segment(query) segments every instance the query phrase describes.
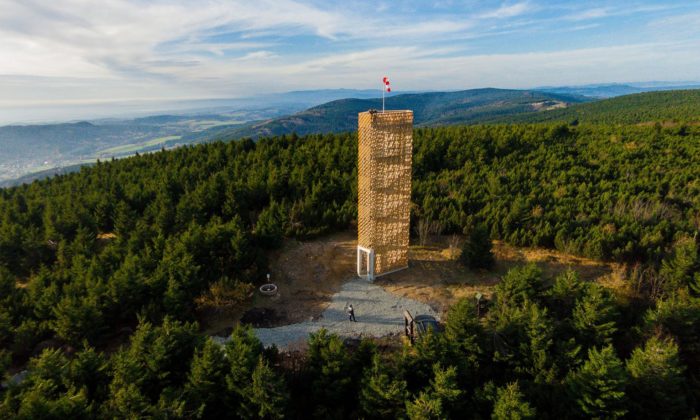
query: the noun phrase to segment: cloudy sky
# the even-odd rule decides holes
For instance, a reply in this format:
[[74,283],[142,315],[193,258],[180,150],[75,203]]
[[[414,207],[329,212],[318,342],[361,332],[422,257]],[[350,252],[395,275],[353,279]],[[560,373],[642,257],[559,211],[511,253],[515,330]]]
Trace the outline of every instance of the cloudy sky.
[[0,112],[126,102],[247,96],[262,93],[321,88],[374,88],[383,74],[390,75],[395,90],[454,90],[481,87],[527,88],[536,86],[660,80],[669,81],[700,80],[700,3],[696,1],[577,1],[532,0],[518,1],[463,1],[199,0],[147,1],[95,0],[0,0]]

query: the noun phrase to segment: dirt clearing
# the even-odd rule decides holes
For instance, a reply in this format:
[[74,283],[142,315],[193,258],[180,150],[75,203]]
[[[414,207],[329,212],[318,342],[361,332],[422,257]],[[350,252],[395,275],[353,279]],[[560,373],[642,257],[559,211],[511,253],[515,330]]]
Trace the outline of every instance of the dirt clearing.
[[[498,241],[493,242],[496,265],[492,270],[471,271],[463,267],[456,261],[462,237],[433,237],[428,246],[411,246],[409,253],[409,269],[380,278],[374,283],[390,293],[429,305],[437,313],[441,313],[458,299],[464,297],[473,297],[477,291],[490,298],[493,287],[510,268],[533,261],[543,270],[546,277],[552,277],[568,269],[576,270],[584,280],[594,280],[607,284],[618,284],[622,270],[620,266],[568,255],[551,250],[513,247]],[[265,297],[256,292],[245,304],[202,319],[206,333],[223,335],[236,324],[247,311],[257,308],[260,313],[268,314],[262,325],[275,327],[317,320],[331,304],[333,295],[341,290],[344,284],[356,278],[355,270],[356,258],[356,232],[345,232],[307,241],[288,240],[282,248],[270,256],[272,281],[279,286],[279,294],[274,297]]]

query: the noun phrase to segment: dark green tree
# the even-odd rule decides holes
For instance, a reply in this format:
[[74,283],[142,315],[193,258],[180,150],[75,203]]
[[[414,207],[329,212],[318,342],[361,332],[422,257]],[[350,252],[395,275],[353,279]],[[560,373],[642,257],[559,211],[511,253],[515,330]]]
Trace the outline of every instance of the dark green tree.
[[355,404],[352,383],[353,373],[351,369],[351,359],[343,344],[342,340],[337,335],[328,333],[324,328],[309,335],[308,366],[310,378],[310,389],[311,399],[314,409],[314,416],[320,418],[339,418]]
[[521,393],[518,382],[513,382],[497,390],[497,395],[493,410],[491,417],[494,420],[516,420],[536,418],[536,410],[524,399],[524,395]]
[[72,386],[67,379],[70,361],[58,349],[47,349],[38,357],[31,360],[28,369],[29,373],[21,385],[20,391],[15,397],[14,401],[7,401],[14,395],[8,394],[3,404],[8,411],[12,412],[11,418],[25,419],[44,418],[88,418],[96,414],[90,406],[85,390]]
[[123,416],[128,417],[139,416],[149,413],[153,414],[161,410],[180,412],[182,408],[177,397],[174,393],[187,378],[190,362],[196,348],[201,346],[203,339],[197,332],[198,326],[193,323],[182,323],[166,317],[161,325],[157,327],[148,322],[141,322],[136,331],[131,337],[129,346],[119,351],[112,359],[114,377],[110,387],[109,411],[111,416]]
[[55,318],[51,323],[52,328],[58,336],[62,338],[72,345],[78,345],[84,340],[93,340],[98,337],[105,327],[100,306],[95,297],[69,295],[63,298],[53,310]]
[[406,402],[406,412],[410,420],[437,420],[445,418],[442,408],[442,402],[439,398],[427,392],[420,392],[420,394],[415,398]]
[[283,225],[283,215],[281,206],[273,201],[270,205],[261,211],[256,222],[253,232],[254,236],[259,242],[259,243],[268,248],[276,248],[281,245],[283,236],[285,229]]
[[11,354],[8,350],[3,349],[1,350],[0,351],[0,380],[4,380],[6,372],[8,368],[11,364]]
[[471,382],[473,385],[473,377],[479,367],[480,361],[484,354],[481,341],[484,336],[484,331],[477,314],[475,299],[463,298],[450,307],[447,314],[445,325],[445,335],[450,343],[454,346],[458,356],[455,361],[460,370],[460,375],[463,376],[464,382]]
[[542,271],[533,263],[510,269],[496,286],[495,289],[496,302],[498,307],[505,308],[509,306],[522,304],[527,300],[533,301],[538,298],[543,288],[542,279]]
[[608,289],[595,283],[589,283],[585,289],[584,295],[578,299],[574,308],[572,316],[572,324],[577,334],[578,342],[584,345],[588,348],[599,346],[603,346],[610,343],[614,334],[617,330],[616,321],[619,315],[613,293]]
[[83,349],[75,354],[71,361],[63,381],[69,384],[72,389],[81,389],[87,399],[101,403],[108,398],[108,389],[111,379],[111,373],[108,359],[104,354],[97,352],[94,348],[84,345]]
[[385,418],[402,418],[405,414],[405,402],[408,396],[405,380],[401,379],[397,372],[393,372],[379,354],[374,354],[371,367],[365,370],[362,387],[360,393],[360,404],[361,412],[368,418],[384,419]]
[[584,418],[618,418],[624,416],[628,411],[627,398],[625,392],[628,380],[626,372],[622,363],[616,355],[612,346],[608,346],[599,350],[595,348],[588,351],[588,360],[578,369],[570,373],[566,379],[571,398],[576,404],[574,413]]
[[420,390],[428,387],[430,382],[434,377],[434,372],[433,367],[436,363],[442,366],[450,366],[459,357],[456,352],[455,343],[450,342],[444,334],[436,333],[430,330],[418,336],[413,345],[406,344],[400,356],[400,367],[403,377],[407,382],[408,388],[411,393],[416,393]]
[[245,399],[245,394],[254,370],[263,351],[263,347],[261,343],[250,326],[243,326],[239,325],[234,329],[226,346],[225,352],[230,366],[228,375],[226,376],[227,390],[237,397],[236,398],[239,403]]
[[221,390],[226,389],[226,376],[231,367],[221,345],[209,338],[202,348],[196,351],[192,360],[190,370],[185,387],[185,392],[188,404],[196,412],[198,416],[203,418],[224,417],[234,408],[230,394]]
[[494,265],[495,261],[492,249],[492,244],[488,229],[485,225],[479,224],[470,229],[463,245],[459,259],[463,265],[472,269],[477,269],[482,268],[486,269],[490,268]]
[[500,308],[492,313],[489,320],[494,333],[494,360],[505,364],[506,369],[517,373],[523,377],[539,383],[546,383],[551,382],[555,373],[552,360],[554,328],[552,321],[548,314],[547,309],[529,301],[525,301],[522,306],[509,306]]
[[[643,329],[649,338],[660,333],[674,337],[679,345],[679,355],[682,365],[687,367],[687,373],[689,384],[700,383],[700,357],[700,300],[691,296],[687,290],[680,290],[667,298],[656,302],[656,307],[650,309],[644,314]],[[697,386],[693,386],[693,393],[696,400],[700,399],[700,393]]]
[[668,289],[671,291],[683,287],[687,287],[696,295],[700,295],[700,254],[696,240],[692,238],[683,238],[674,244],[671,254],[662,262],[662,266],[659,273],[668,284]]
[[633,418],[644,419],[671,418],[690,418],[690,412],[686,397],[685,386],[684,369],[678,355],[678,346],[670,339],[653,336],[643,346],[635,349],[626,364],[630,379],[627,393],[631,404],[630,414]]
[[464,405],[463,392],[460,388],[457,382],[457,372],[455,367],[442,368],[437,362],[433,367],[434,376],[430,383],[430,392],[433,397],[440,400],[443,414],[446,418],[459,418],[463,410]]
[[586,284],[580,278],[577,272],[572,270],[566,270],[555,278],[554,283],[547,293],[547,296],[550,302],[549,306],[559,319],[563,319],[570,318],[576,304],[586,293]]
[[257,365],[253,371],[250,385],[246,391],[243,407],[242,417],[253,419],[284,419],[289,397],[288,392],[284,382],[280,376],[276,374],[265,360],[260,356]]

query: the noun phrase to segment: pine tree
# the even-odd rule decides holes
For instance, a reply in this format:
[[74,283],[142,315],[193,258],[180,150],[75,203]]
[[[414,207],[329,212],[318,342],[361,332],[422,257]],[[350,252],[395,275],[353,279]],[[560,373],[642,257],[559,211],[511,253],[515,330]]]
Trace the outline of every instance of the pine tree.
[[[85,389],[73,386],[68,379],[70,362],[60,349],[47,349],[38,357],[30,360],[27,376],[21,385],[21,394],[16,395],[17,399],[10,404],[16,410],[16,414],[9,417],[23,419],[46,418],[89,418],[91,409]],[[13,392],[6,394],[6,398],[13,398]]]
[[527,373],[535,382],[540,384],[550,382],[554,375],[551,358],[554,334],[554,328],[550,317],[546,308],[541,308],[538,304],[527,304],[525,308],[527,316],[527,333],[528,341],[519,343],[521,348],[520,353],[522,357],[524,366],[522,370]]
[[410,420],[441,420],[445,418],[443,413],[441,400],[438,398],[426,392],[422,392],[414,399],[406,402],[406,411]]
[[391,371],[378,353],[373,356],[371,367],[366,369],[362,387],[360,393],[360,407],[364,415],[368,418],[400,418],[404,416],[405,412],[405,401],[408,395],[405,380],[398,378],[396,374]]
[[196,348],[202,345],[203,338],[198,332],[198,326],[193,323],[181,323],[167,316],[158,328],[147,322],[141,322],[136,331],[131,337],[129,346],[115,354],[111,360],[114,377],[110,386],[110,398],[109,402],[110,416],[127,417],[138,416],[145,412],[157,412],[159,408],[158,401],[163,399],[174,403],[160,408],[179,411],[180,407],[175,404],[177,399],[171,395],[172,389],[180,386],[186,380],[191,360]]
[[556,277],[553,285],[547,294],[552,303],[549,306],[556,315],[561,319],[570,317],[577,301],[584,296],[586,289],[586,284],[580,278],[578,272],[571,270],[567,270]]
[[618,313],[613,294],[609,290],[598,284],[592,283],[587,285],[585,293],[576,303],[572,317],[572,323],[578,338],[578,342],[588,347],[602,346],[610,343],[613,335],[617,330],[615,321],[618,317]]
[[505,307],[522,304],[527,300],[534,301],[538,298],[542,288],[542,270],[538,268],[536,264],[531,263],[529,264],[511,269],[504,275],[500,282],[496,285],[495,290],[496,299],[498,307]]
[[243,403],[243,408],[242,417],[249,419],[281,419],[285,417],[285,411],[289,400],[289,396],[284,382],[281,377],[272,370],[267,362],[260,355],[257,365],[252,373],[251,382],[245,394],[245,399]]
[[212,339],[208,339],[202,348],[196,352],[192,360],[190,370],[185,387],[188,403],[193,409],[197,410],[199,415],[205,418],[220,417],[225,417],[227,413],[227,407],[231,408],[231,399],[228,392],[222,392],[226,387],[226,374],[230,369],[230,365],[227,361],[221,345],[215,343]]
[[254,236],[260,244],[268,248],[275,248],[280,247],[284,232],[284,227],[282,223],[283,217],[282,210],[279,204],[273,201],[270,205],[261,211],[259,215],[253,231]]
[[482,357],[483,352],[480,341],[483,334],[483,329],[477,315],[475,300],[463,298],[449,308],[445,325],[445,335],[448,339],[455,347],[459,354],[459,358],[455,362],[459,364],[461,375],[473,374],[478,367],[480,358]]
[[547,383],[553,375],[553,362],[551,356],[553,345],[554,327],[546,309],[533,302],[527,300],[520,305],[499,305],[497,309],[491,312],[489,320],[491,327],[495,333],[494,338],[495,349],[493,357],[495,361],[504,363],[507,370],[516,372],[522,377],[535,380],[539,383]]
[[428,386],[431,380],[434,376],[433,366],[437,363],[443,365],[448,365],[452,363],[457,356],[455,345],[443,334],[436,333],[429,331],[418,337],[413,346],[406,345],[403,350],[400,361],[403,375],[407,382],[409,391],[413,393]]
[[469,231],[468,236],[462,247],[462,251],[459,258],[461,263],[465,266],[474,269],[483,268],[487,269],[492,267],[495,262],[494,256],[492,250],[492,244],[488,230],[485,225],[481,224],[476,226]]
[[308,364],[310,379],[310,391],[312,404],[315,408],[314,417],[335,417],[346,411],[356,403],[352,385],[351,359],[340,338],[334,334],[329,334],[324,328],[309,335]]
[[671,291],[683,287],[688,287],[695,295],[700,295],[700,257],[700,253],[695,239],[689,238],[685,238],[678,241],[674,246],[671,255],[663,260],[661,269],[659,273],[669,284]]
[[601,350],[589,349],[587,361],[577,370],[569,374],[566,380],[572,399],[576,402],[579,414],[585,417],[602,418],[618,418],[624,416],[627,412],[627,401],[625,391],[627,383],[627,376],[622,363],[615,354],[612,346],[607,346]]
[[650,336],[659,331],[671,335],[678,340],[679,354],[683,364],[687,366],[689,375],[694,375],[694,372],[700,372],[700,299],[694,298],[686,291],[681,290],[665,299],[656,301],[656,307],[647,311],[644,317],[645,329]]
[[513,382],[497,390],[497,395],[492,414],[492,420],[518,420],[535,418],[536,412],[524,398],[523,394],[521,393],[517,382]]
[[632,418],[645,419],[672,418],[690,418],[689,409],[685,394],[685,381],[683,373],[683,367],[679,359],[678,346],[670,339],[653,336],[645,343],[643,348],[636,348],[627,362],[627,368],[630,378],[628,393],[632,408],[631,412]]
[[457,373],[455,367],[442,368],[437,362],[433,367],[434,377],[431,381],[431,396],[440,400],[442,411],[446,418],[458,418],[461,408],[463,407],[462,392],[457,383]]
[[7,369],[10,367],[11,363],[11,353],[8,351],[4,349],[0,349],[0,381],[4,380]]
[[54,400],[48,395],[56,393],[56,389],[52,387],[53,384],[45,382],[35,384],[35,385],[23,393],[15,418],[20,419],[69,419],[90,418],[95,416],[90,413],[89,403],[84,393],[80,391],[70,390],[67,392],[59,392]]
[[62,338],[71,344],[77,346],[85,339],[94,340],[105,327],[102,314],[99,308],[99,304],[95,298],[86,295],[78,296],[74,295],[64,297],[53,310],[55,318],[51,322],[51,326],[58,336]]
[[250,326],[242,326],[238,325],[233,331],[229,340],[226,344],[226,348],[225,352],[230,366],[228,375],[226,377],[227,389],[236,395],[239,401],[243,399],[252,374],[257,364],[259,356],[262,354],[263,347]]
[[94,349],[85,344],[83,350],[75,354],[75,356],[71,361],[65,380],[72,387],[76,389],[83,389],[87,398],[91,400],[97,400],[101,401],[107,398],[110,378],[110,369],[108,359],[101,353],[96,352]]

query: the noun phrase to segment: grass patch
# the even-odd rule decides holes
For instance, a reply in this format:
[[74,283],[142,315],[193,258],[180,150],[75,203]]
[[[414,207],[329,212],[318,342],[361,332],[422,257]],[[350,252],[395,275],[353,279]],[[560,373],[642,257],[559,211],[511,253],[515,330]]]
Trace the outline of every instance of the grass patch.
[[165,143],[169,141],[176,140],[182,137],[178,135],[174,135],[172,136],[167,136],[161,137],[144,142],[140,143],[136,143],[117,146],[100,151],[97,155],[113,154],[134,153],[142,150],[146,148],[156,146]]

